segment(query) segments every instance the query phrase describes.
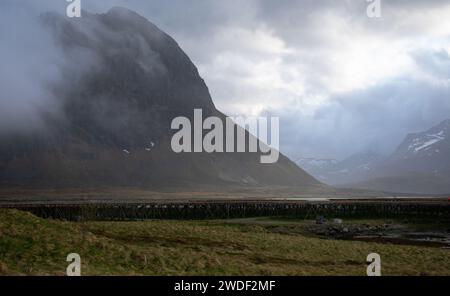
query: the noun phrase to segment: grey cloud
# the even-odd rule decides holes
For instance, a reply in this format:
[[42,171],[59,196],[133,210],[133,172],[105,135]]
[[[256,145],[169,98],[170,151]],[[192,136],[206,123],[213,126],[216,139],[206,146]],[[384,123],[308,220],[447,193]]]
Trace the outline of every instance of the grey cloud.
[[419,52],[412,54],[417,64],[425,71],[431,75],[436,77],[440,79],[450,79],[450,54],[444,49],[437,51],[433,51]]
[[60,74],[58,65],[64,61],[61,53],[55,45],[51,37],[41,25],[39,21],[39,15],[30,13],[30,9],[7,1],[0,4],[0,61],[1,65],[0,72],[0,87],[1,91],[0,104],[0,132],[28,129],[32,127],[38,127],[41,123],[41,114],[54,112],[57,108],[54,97],[50,90],[51,84],[58,79]]
[[[389,42],[404,38],[427,37],[429,23],[418,22],[412,16],[425,15],[427,11],[450,5],[447,0],[382,0],[383,19],[368,19],[365,13],[368,2],[364,0],[333,1],[297,0],[202,1],[198,0],[148,1],[140,0],[83,1],[84,9],[94,12],[105,12],[113,6],[123,6],[137,11],[176,39],[201,70],[213,68],[214,58],[221,53],[233,51],[241,54],[244,59],[255,58],[256,53],[243,52],[245,40],[236,39],[223,45],[217,37],[219,32],[227,32],[240,28],[250,31],[261,30],[282,40],[286,45],[299,53],[280,55],[282,66],[289,68],[303,67],[305,71],[302,83],[307,94],[321,93],[325,88],[323,79],[329,75],[329,66],[323,61],[325,57],[341,46],[341,42],[358,36],[348,36],[347,28],[356,28],[361,35],[370,34],[387,40],[386,47],[390,46]],[[374,148],[388,154],[400,142],[406,133],[422,130],[450,116],[449,86],[437,85],[406,76],[392,78],[359,90],[339,95],[331,93],[328,101],[316,109],[312,115],[303,115],[302,104],[269,109],[270,113],[281,117],[281,149],[291,156],[344,157],[359,150]],[[27,118],[27,108],[36,104],[55,101],[44,86],[31,73],[40,73],[38,79],[51,82],[58,77],[58,72],[53,68],[46,66],[54,59],[59,60],[59,52],[37,26],[27,19],[11,20],[4,8],[21,7],[27,12],[36,14],[50,10],[64,13],[67,2],[63,0],[19,1],[4,0],[0,5],[2,18],[0,51],[0,58],[7,66],[0,70],[1,75],[0,88],[9,90],[8,99],[2,95],[0,105],[2,116],[0,122],[16,118]],[[261,88],[244,86],[241,78],[231,71],[223,76],[224,84],[210,76],[204,77],[218,106],[236,105],[246,98],[252,104],[258,102],[261,92],[265,92],[267,85]],[[448,80],[450,68],[448,52],[444,49],[437,51],[431,49],[412,53],[411,57],[421,71],[437,79]],[[274,90],[273,99],[275,103],[285,100],[289,95],[286,90]],[[22,41],[8,34],[4,25],[14,23],[14,36],[23,36]],[[26,36],[36,36],[35,45],[24,44]],[[298,95],[298,101],[309,100],[307,96]],[[19,54],[27,58],[20,60],[16,58]]]
[[422,131],[448,118],[450,113],[450,88],[438,88],[423,82],[405,78],[395,80],[368,89],[347,94],[333,99],[330,104],[322,107],[315,112],[313,116],[299,116],[296,112],[277,111],[272,113],[281,114],[282,140],[282,149],[293,158],[304,156],[339,158],[344,158],[353,153],[370,150],[385,154],[392,153],[408,133]]

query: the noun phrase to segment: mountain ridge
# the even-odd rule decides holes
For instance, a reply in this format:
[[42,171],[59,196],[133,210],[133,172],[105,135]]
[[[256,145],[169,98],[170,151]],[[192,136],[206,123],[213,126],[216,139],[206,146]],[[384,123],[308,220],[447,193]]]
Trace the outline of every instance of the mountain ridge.
[[322,182],[339,187],[373,190],[411,194],[450,194],[450,118],[440,122],[424,131],[407,134],[394,151],[388,156],[383,156],[372,151],[368,151],[354,154],[343,160],[330,162],[326,166],[314,165],[316,159],[300,159],[297,163]]
[[144,187],[213,185],[218,187],[231,185],[246,187],[279,185],[283,186],[312,187],[324,190],[328,188],[299,168],[282,154],[276,164],[259,164],[259,153],[189,153],[175,154],[170,147],[170,138],[174,132],[170,127],[171,120],[179,115],[192,119],[193,108],[203,109],[204,116],[215,116],[224,119],[225,115],[216,109],[204,80],[200,76],[196,67],[175,41],[142,16],[125,8],[114,8],[104,14],[85,14],[79,19],[69,19],[54,13],[43,14],[42,20],[62,50],[68,63],[61,70],[63,79],[51,88],[61,107],[61,116],[46,116],[47,128],[43,131],[24,134],[3,135],[0,144],[0,184],[5,185],[25,185],[50,187],[107,186],[131,186]]
[[450,194],[450,119],[447,119],[422,132],[408,134],[393,153],[387,158],[379,163],[368,179],[356,184],[347,184],[350,186],[358,188],[396,192],[426,194]]

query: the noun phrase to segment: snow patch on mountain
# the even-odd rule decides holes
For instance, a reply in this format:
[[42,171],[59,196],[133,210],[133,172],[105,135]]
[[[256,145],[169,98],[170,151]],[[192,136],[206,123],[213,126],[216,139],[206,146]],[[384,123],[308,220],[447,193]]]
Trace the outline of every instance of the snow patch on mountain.
[[425,150],[429,149],[432,145],[437,143],[445,139],[445,132],[443,131],[438,132],[440,133],[432,134],[428,134],[423,137],[413,139],[411,144],[408,146],[408,150],[417,153],[420,151],[425,149]]
[[298,160],[297,164],[318,179],[323,182],[334,185],[339,184],[349,183],[364,177],[369,172],[373,170],[384,157],[373,151],[367,151],[352,155],[344,160],[340,161],[332,159],[326,159],[304,158]]
[[328,165],[337,163],[338,161],[334,159],[325,159],[307,158],[300,158],[297,162],[297,163],[302,164],[307,164],[313,166],[322,167]]

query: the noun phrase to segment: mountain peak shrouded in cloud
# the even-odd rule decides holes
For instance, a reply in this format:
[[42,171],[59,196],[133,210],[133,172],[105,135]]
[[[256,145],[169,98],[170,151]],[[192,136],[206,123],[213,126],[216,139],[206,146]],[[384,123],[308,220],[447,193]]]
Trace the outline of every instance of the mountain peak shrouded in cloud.
[[29,134],[13,133],[2,136],[0,143],[0,177],[3,185],[66,186],[133,186],[149,188],[190,187],[213,186],[214,190],[237,186],[247,187],[275,185],[297,187],[310,192],[317,190],[326,192],[329,188],[314,179],[281,154],[278,162],[270,165],[260,163],[259,153],[174,153],[169,143],[172,135],[171,122],[177,116],[193,117],[193,109],[201,108],[204,117],[215,116],[224,119],[224,115],[215,108],[207,87],[193,63],[173,39],[139,14],[123,8],[113,8],[106,13],[96,14],[84,13],[83,17],[70,19],[57,13],[46,13],[40,18],[65,61],[59,67],[60,79],[53,82],[49,89],[60,106],[60,116],[45,116],[46,132]]
[[297,164],[319,180],[327,184],[334,185],[341,185],[366,180],[385,157],[373,151],[369,150],[368,151],[360,152],[352,155],[342,160],[323,160],[311,158],[298,160]]
[[[341,2],[333,1],[269,1],[265,0],[237,1],[188,1],[174,0],[171,4],[166,1],[117,0],[105,1],[83,1],[83,9],[99,13],[109,12],[119,19],[135,11],[146,18],[152,20],[177,40],[196,65],[208,85],[216,106],[227,115],[260,115],[266,112],[279,116],[282,123],[281,151],[296,159],[300,156],[341,159],[370,147],[381,147],[380,153],[389,154],[395,149],[399,139],[412,130],[421,130],[433,125],[436,119],[445,119],[450,113],[449,69],[450,35],[450,3],[446,1],[383,1],[381,19],[371,19],[366,16],[367,1]],[[7,86],[23,80],[21,89],[8,94],[16,103],[12,104],[1,98],[3,113],[0,122],[13,121],[15,126],[22,126],[36,116],[36,105],[40,111],[55,106],[48,90],[24,73],[40,73],[39,78],[50,83],[59,78],[58,67],[46,67],[48,74],[41,69],[48,65],[60,62],[60,48],[46,41],[49,37],[39,26],[31,25],[31,19],[46,11],[64,13],[67,3],[59,0],[23,1],[4,0],[1,4],[2,40],[11,40],[0,43],[3,83]],[[13,23],[18,35],[30,31],[36,39],[19,38],[12,40],[7,31]],[[14,69],[7,67],[20,51],[23,58]],[[32,57],[40,52],[42,64]],[[34,98],[29,105],[23,97]],[[114,5],[127,7],[131,9],[118,8],[110,9]],[[12,120],[19,117],[26,118],[19,122]],[[142,22],[142,17],[137,17],[135,22]],[[21,13],[7,13],[13,9]],[[13,79],[14,74],[22,79]],[[27,126],[37,126],[34,122]]]

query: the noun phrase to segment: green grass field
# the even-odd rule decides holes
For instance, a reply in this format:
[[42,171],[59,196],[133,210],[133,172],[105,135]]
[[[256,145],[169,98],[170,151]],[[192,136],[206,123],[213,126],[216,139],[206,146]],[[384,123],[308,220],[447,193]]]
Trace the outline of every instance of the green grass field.
[[[12,210],[0,210],[0,275],[64,275],[67,266],[66,257],[69,253],[78,253],[82,257],[82,275],[362,275],[366,274],[366,258],[369,253],[375,252],[381,255],[382,275],[450,275],[450,250],[428,247],[421,247],[323,239],[297,232],[279,233],[272,231],[269,219],[263,223],[252,223],[221,221],[166,221],[126,222],[95,222],[77,223],[40,219],[28,213]],[[283,221],[274,222],[277,226],[282,225]],[[285,221],[292,227],[292,221]]]

